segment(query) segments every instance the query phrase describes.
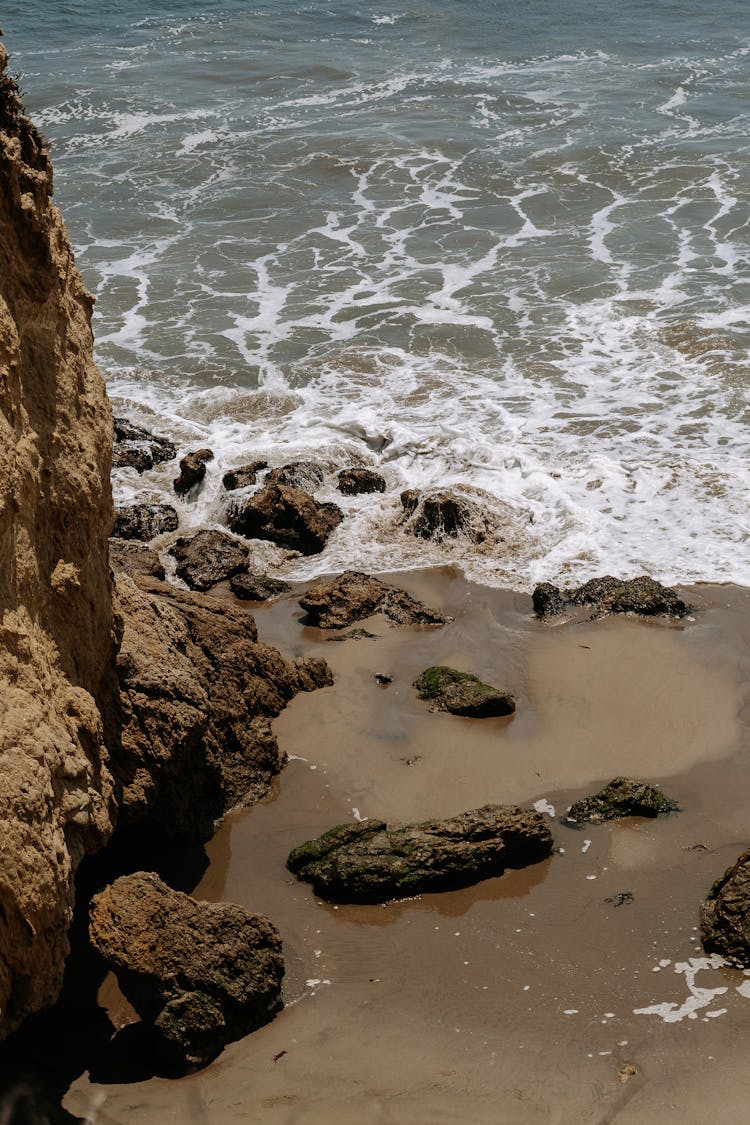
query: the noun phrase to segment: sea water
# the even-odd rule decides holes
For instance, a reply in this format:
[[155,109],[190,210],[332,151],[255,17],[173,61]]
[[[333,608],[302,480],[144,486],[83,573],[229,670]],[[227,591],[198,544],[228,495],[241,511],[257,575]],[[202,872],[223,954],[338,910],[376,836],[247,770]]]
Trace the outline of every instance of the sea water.
[[[223,470],[261,457],[276,465],[300,457],[318,459],[332,472],[318,498],[337,500],[348,515],[322,555],[303,561],[266,552],[265,561],[298,578],[350,566],[374,570],[452,562],[482,581],[525,589],[538,580],[582,580],[596,573],[652,574],[664,580],[750,580],[748,447],[750,175],[750,32],[745,5],[733,0],[622,0],[446,0],[170,3],[25,0],[4,6],[0,21],[28,109],[50,142],[57,192],[84,277],[96,297],[96,349],[117,412],[175,439],[183,450],[209,445],[217,455],[201,495],[185,503],[172,493],[173,463],[143,475],[120,469],[113,480],[117,501],[170,500],[180,508],[181,530],[223,524],[228,498],[219,484]],[[485,543],[416,541],[401,525],[399,494],[405,487],[454,490],[483,505],[498,529]],[[366,464],[386,476],[386,494],[345,499],[335,490],[335,469]]]

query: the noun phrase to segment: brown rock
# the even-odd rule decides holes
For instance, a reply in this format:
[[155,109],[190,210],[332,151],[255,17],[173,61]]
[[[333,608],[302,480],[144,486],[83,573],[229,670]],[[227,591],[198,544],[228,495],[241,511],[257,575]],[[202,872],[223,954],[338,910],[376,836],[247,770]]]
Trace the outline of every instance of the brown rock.
[[289,583],[263,575],[244,572],[230,578],[230,587],[235,596],[242,600],[248,600],[261,602],[270,600],[289,592],[292,588]]
[[138,504],[118,507],[115,512],[115,519],[112,533],[113,537],[121,539],[150,541],[160,534],[176,530],[179,523],[178,513],[170,504]]
[[91,943],[113,970],[124,995],[152,1030],[156,1049],[167,1062],[177,1067],[205,1065],[217,1056],[226,1044],[267,1023],[281,1006],[280,996],[284,967],[280,935],[268,919],[234,904],[200,902],[168,887],[153,873],[140,872],[121,877],[92,899],[89,929]]
[[179,537],[169,551],[177,560],[176,573],[192,590],[206,591],[219,582],[238,574],[248,567],[248,550],[233,537],[223,532],[203,530],[190,537]]
[[13,80],[6,74],[7,51],[0,44],[0,702],[0,870],[0,1039],[16,1028],[25,1017],[56,1000],[67,953],[75,871],[84,853],[100,848],[112,830],[112,789],[98,706],[113,644],[108,538],[112,520],[110,485],[112,421],[102,379],[94,363],[91,328],[92,299],[79,275],[59,211],[52,204],[53,175],[45,142],[22,112]]
[[180,495],[184,495],[201,484],[206,474],[206,463],[212,460],[215,454],[209,449],[201,449],[190,453],[180,460],[180,475],[173,481],[174,491]]
[[700,910],[701,935],[705,950],[709,953],[717,953],[734,963],[745,967],[750,966],[750,849],[741,854],[737,860],[713,885]]
[[310,587],[298,603],[308,613],[309,623],[323,629],[332,628],[341,629],[380,611],[397,624],[417,624],[426,625],[445,624],[449,619],[437,611],[427,608],[404,591],[384,584],[378,579],[361,572],[347,571],[333,579],[322,580]]
[[157,553],[140,541],[116,539],[110,539],[110,561],[114,569],[133,575],[138,575],[164,580],[166,576],[165,569]]
[[270,483],[229,514],[229,525],[233,531],[246,537],[269,540],[280,546],[290,548],[306,555],[316,554],[323,550],[331,534],[343,519],[342,511],[334,504],[320,504],[309,493],[288,486]]
[[690,614],[690,608],[674,590],[645,575],[629,580],[619,579],[608,575],[593,579],[572,590],[564,591],[549,583],[540,584],[535,589],[532,596],[535,613],[542,618],[557,615],[563,612],[575,612],[575,607],[591,607],[594,616],[602,616],[612,613],[633,613],[643,616],[667,616],[679,618]]
[[177,453],[176,446],[170,441],[132,423],[128,420],[120,417],[114,419],[114,445],[112,459],[112,468],[131,467],[140,473],[153,468],[154,464],[174,459]]
[[401,496],[407,529],[417,537],[438,541],[463,536],[478,544],[487,538],[489,527],[487,518],[479,505],[467,499],[445,491],[421,494],[413,490],[406,490]]
[[268,485],[281,485],[307,492],[312,493],[322,484],[325,477],[325,468],[318,463],[310,460],[298,460],[274,469],[269,473],[266,483]]
[[379,473],[363,468],[351,468],[338,472],[338,488],[341,493],[347,495],[364,494],[376,492],[383,493],[386,489],[386,481]]
[[268,462],[262,460],[258,460],[232,470],[227,471],[222,478],[222,482],[225,490],[231,491],[246,487],[253,485],[257,482],[257,473],[268,467]]

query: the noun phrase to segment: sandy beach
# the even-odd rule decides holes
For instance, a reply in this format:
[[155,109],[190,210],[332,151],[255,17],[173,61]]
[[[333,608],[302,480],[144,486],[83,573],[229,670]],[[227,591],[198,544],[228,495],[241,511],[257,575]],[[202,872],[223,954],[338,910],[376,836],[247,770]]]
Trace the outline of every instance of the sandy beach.
[[[335,686],[296,698],[273,726],[290,759],[273,794],[252,809],[230,813],[207,848],[211,865],[192,893],[199,898],[233,901],[268,915],[281,930],[286,961],[285,1008],[271,1024],[229,1047],[207,1070],[176,1081],[158,1078],[121,1086],[79,1077],[63,1100],[71,1115],[96,1123],[363,1123],[508,1123],[704,1123],[721,1104],[721,1123],[743,1122],[750,1088],[742,1045],[750,1019],[750,987],[742,972],[706,960],[698,936],[698,907],[712,883],[747,845],[746,795],[750,771],[745,749],[750,590],[704,585],[683,589],[696,614],[682,623],[621,617],[551,626],[533,618],[530,597],[471,585],[455,570],[387,575],[388,580],[455,618],[443,628],[395,627],[379,616],[364,623],[377,637],[331,643],[331,632],[304,627],[293,597],[254,610],[260,636],[290,655],[324,655],[333,669]],[[289,849],[339,822],[371,816],[395,823],[453,814],[489,802],[545,803],[556,849],[550,860],[467,889],[376,906],[334,906],[322,902],[284,868]],[[513,718],[474,720],[429,711],[410,685],[425,666],[449,663],[516,693],[519,708]],[[667,817],[577,827],[560,822],[571,803],[621,773],[660,785],[682,810]],[[99,994],[116,1027],[134,1018],[110,977]],[[374,673],[391,675],[393,683],[379,687]]]

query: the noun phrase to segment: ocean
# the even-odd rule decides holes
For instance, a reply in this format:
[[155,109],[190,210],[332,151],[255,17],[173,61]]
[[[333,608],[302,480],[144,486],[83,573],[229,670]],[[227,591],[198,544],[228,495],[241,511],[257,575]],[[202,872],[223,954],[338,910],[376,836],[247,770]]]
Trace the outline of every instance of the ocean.
[[[263,456],[275,465],[303,457],[322,461],[331,473],[318,498],[339,501],[347,516],[322,555],[300,561],[261,546],[260,562],[298,579],[351,566],[378,571],[448,563],[487,584],[524,590],[541,580],[571,582],[602,573],[750,583],[748,425],[750,297],[750,32],[745,4],[582,0],[406,0],[402,2],[104,2],[28,0],[4,6],[0,21],[28,110],[49,140],[61,206],[81,270],[96,299],[96,350],[117,413],[174,438],[183,450],[209,445],[216,453],[203,493],[187,504],[173,497],[174,464],[115,473],[116,501],[171,501],[180,509],[181,531],[223,524],[229,498],[220,485],[223,470]],[[401,527],[399,493],[406,488],[453,490],[482,504],[498,530],[483,543],[417,541]],[[354,463],[376,468],[388,481],[385,495],[341,498],[334,471]]]

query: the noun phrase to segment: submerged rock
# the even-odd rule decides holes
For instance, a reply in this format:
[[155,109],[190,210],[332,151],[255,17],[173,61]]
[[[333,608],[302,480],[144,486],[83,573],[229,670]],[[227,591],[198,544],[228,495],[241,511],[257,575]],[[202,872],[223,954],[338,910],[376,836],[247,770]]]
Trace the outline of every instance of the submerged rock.
[[289,592],[293,588],[290,584],[282,580],[259,574],[252,574],[248,572],[242,572],[230,578],[230,587],[235,596],[241,599],[261,602],[277,597]]
[[323,580],[310,587],[299,602],[310,618],[310,623],[320,628],[343,628],[381,611],[397,624],[415,624],[432,625],[445,623],[450,619],[442,614],[423,605],[404,591],[387,585],[375,578],[364,573],[350,570],[333,579]]
[[281,485],[307,492],[312,493],[323,483],[325,476],[325,470],[323,466],[316,462],[309,460],[298,460],[274,469],[269,473],[266,484]]
[[140,473],[151,469],[156,464],[175,459],[177,452],[176,446],[168,439],[158,436],[143,428],[135,425],[126,419],[120,417],[114,419],[114,443],[112,459],[112,468],[131,467]]
[[678,804],[653,786],[623,777],[617,777],[599,792],[574,803],[567,814],[568,819],[578,822],[590,822],[594,823],[631,816],[651,817],[678,810]]
[[257,460],[248,464],[226,472],[222,479],[223,486],[227,491],[231,491],[253,485],[257,482],[257,473],[267,468],[269,464],[264,460]]
[[241,545],[234,537],[222,532],[210,530],[203,530],[190,537],[179,537],[169,552],[177,561],[176,574],[193,590],[206,591],[219,582],[238,574],[248,567],[249,554],[247,548]]
[[156,578],[162,580],[166,577],[165,569],[157,553],[141,541],[117,539],[112,538],[110,542],[110,562],[114,569],[130,574]]
[[532,596],[535,613],[541,618],[556,615],[573,606],[592,606],[598,615],[613,613],[634,613],[644,616],[669,616],[679,618],[690,614],[690,608],[674,590],[645,575],[629,580],[619,579],[609,575],[594,579],[572,590],[564,591],[549,583],[540,584],[535,589]]
[[705,950],[709,953],[717,953],[742,966],[750,966],[750,850],[746,850],[737,860],[713,885],[700,910],[701,936]]
[[375,471],[363,468],[351,468],[338,472],[338,490],[345,495],[367,494],[376,492],[383,493],[386,489],[385,479]]
[[161,534],[176,530],[180,520],[175,509],[169,504],[137,504],[116,508],[112,537],[123,539],[149,541]]
[[206,473],[206,463],[214,459],[214,452],[209,449],[202,449],[189,453],[180,460],[180,475],[173,481],[174,491],[180,495],[184,495],[197,486],[203,481]]
[[474,675],[443,666],[434,666],[425,670],[414,683],[420,699],[430,702],[433,710],[443,710],[459,716],[478,718],[496,716],[505,716],[515,712],[516,704],[512,694],[488,685]]
[[316,894],[323,898],[345,902],[380,902],[394,898],[463,887],[503,873],[507,867],[521,867],[547,857],[552,849],[552,836],[542,814],[517,806],[488,805],[448,819],[389,829],[384,822],[371,820],[337,826],[321,836],[293,850],[287,861],[288,868],[300,878],[311,883]]
[[475,502],[449,492],[420,493],[415,490],[407,490],[400,495],[408,530],[417,537],[438,541],[464,536],[476,544],[486,540],[489,530],[486,515]]
[[226,1044],[245,1035],[269,1021],[281,1006],[281,985],[284,972],[281,938],[269,919],[234,904],[200,902],[167,886],[153,873],[138,872],[119,878],[92,899],[89,928],[91,943],[115,973],[122,992],[153,1033],[155,1048],[167,1063],[178,1067],[203,1066],[216,1057]]
[[343,519],[343,513],[334,503],[320,504],[310,493],[283,484],[267,483],[263,488],[229,514],[229,525],[233,531],[248,538],[264,539],[307,555],[320,553],[325,547],[330,536]]

